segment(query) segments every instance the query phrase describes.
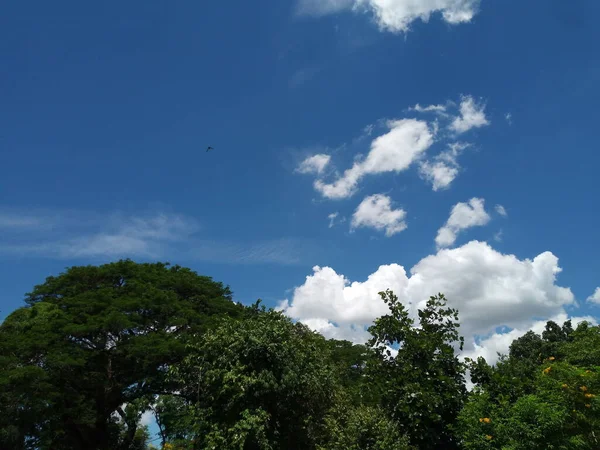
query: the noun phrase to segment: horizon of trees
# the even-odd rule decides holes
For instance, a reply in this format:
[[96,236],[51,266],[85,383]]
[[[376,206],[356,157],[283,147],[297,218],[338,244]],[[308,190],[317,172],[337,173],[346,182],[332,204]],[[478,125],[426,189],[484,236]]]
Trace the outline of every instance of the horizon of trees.
[[[390,310],[369,328],[371,339],[364,346],[327,338],[257,302],[249,306],[235,304],[229,287],[183,267],[123,260],[109,264],[71,267],[57,276],[51,276],[25,296],[25,305],[11,313],[0,326],[0,449],[15,450],[110,450],[198,450],[203,449],[248,450],[306,449],[311,450],[600,449],[600,327],[582,321],[575,329],[569,320],[560,325],[549,320],[541,336],[531,331],[512,342],[509,353],[492,366],[482,358],[461,360],[455,349],[463,349],[457,310],[449,307],[443,294],[432,296],[414,320],[392,290],[379,293]],[[139,420],[148,410],[155,416],[160,435],[154,439]],[[475,387],[467,391],[467,374]],[[395,356],[389,349],[400,348]]]

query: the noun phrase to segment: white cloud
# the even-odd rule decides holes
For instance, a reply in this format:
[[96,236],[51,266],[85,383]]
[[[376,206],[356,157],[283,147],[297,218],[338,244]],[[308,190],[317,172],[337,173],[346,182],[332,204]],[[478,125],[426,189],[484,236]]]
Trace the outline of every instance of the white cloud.
[[[361,180],[368,175],[374,175],[386,173],[399,173],[407,170],[413,165],[418,166],[420,177],[431,184],[434,191],[447,189],[461,172],[461,167],[458,162],[459,155],[473,144],[456,141],[457,135],[473,128],[489,124],[485,116],[483,104],[477,104],[472,96],[462,96],[460,104],[449,100],[442,104],[423,106],[418,104],[407,110],[417,112],[431,112],[435,116],[429,120],[406,117],[401,119],[377,121],[377,127],[387,126],[387,131],[371,140],[369,151],[364,157],[361,151],[354,153],[353,164],[342,173],[328,170],[327,177],[323,171],[330,162],[330,156],[323,153],[309,157],[296,168],[296,172],[317,174],[313,183],[314,189],[327,199],[343,199],[351,197],[358,191]],[[362,132],[359,138],[353,140],[349,147],[359,149],[374,131],[375,125],[368,125]],[[433,157],[427,157],[426,153],[435,143],[448,146],[445,150]],[[340,148],[349,149],[344,143]]]
[[380,231],[385,231],[385,236],[390,237],[406,229],[407,226],[405,222],[406,212],[402,209],[393,209],[390,197],[382,194],[377,194],[366,197],[359,205],[352,216],[351,228],[354,229],[362,227],[369,228],[373,228]]
[[409,111],[414,111],[420,113],[426,113],[431,112],[441,114],[445,113],[447,109],[447,107],[443,105],[432,105],[426,106],[424,107],[417,103],[414,107],[409,108]]
[[496,233],[495,233],[493,237],[496,242],[501,242],[503,237],[503,230],[500,230]]
[[458,175],[460,170],[460,166],[457,161],[457,158],[461,152],[469,146],[469,144],[455,142],[449,145],[449,149],[439,154],[431,161],[425,161],[420,163],[419,170],[421,177],[431,183],[434,191],[442,190],[449,188],[451,184]]
[[407,169],[432,145],[434,138],[433,134],[426,122],[413,119],[388,121],[389,132],[372,140],[370,152],[364,160],[355,162],[351,168],[346,170],[343,175],[331,184],[326,183],[321,180],[316,180],[313,187],[325,197],[331,199],[338,199],[350,197],[356,192],[359,181],[365,176],[371,174],[378,174],[386,172],[394,172],[398,173]]
[[330,155],[322,154],[318,154],[309,157],[304,160],[298,167],[296,171],[303,174],[321,174],[326,167],[329,163],[331,158]]
[[451,130],[458,134],[464,133],[474,128],[486,126],[490,124],[485,115],[485,104],[477,104],[472,96],[463,96],[460,106],[460,116],[456,117],[450,125]]
[[597,287],[595,291],[592,295],[587,298],[587,302],[595,303],[600,304],[600,287]]
[[358,11],[365,10],[372,13],[381,30],[397,33],[409,31],[411,23],[419,19],[426,23],[432,14],[441,13],[443,20],[451,24],[470,22],[479,8],[480,0],[300,0],[298,9],[300,13],[320,16],[335,13],[347,9]]
[[504,217],[508,216],[507,215],[507,212],[503,205],[497,204],[495,207],[495,211],[500,215]]
[[454,244],[458,235],[461,231],[472,227],[485,225],[489,222],[490,218],[489,214],[485,211],[484,204],[484,199],[473,198],[467,203],[458,203],[452,208],[450,216],[448,220],[444,226],[438,230],[438,234],[435,240],[438,248],[448,247]]
[[505,116],[505,120],[510,124],[508,125],[512,125],[512,115],[511,113],[507,113]]
[[502,326],[526,331],[535,320],[564,313],[564,306],[573,303],[574,297],[570,289],[556,285],[556,277],[561,271],[556,256],[547,251],[531,259],[520,260],[516,256],[499,253],[483,242],[473,241],[458,248],[440,251],[423,259],[412,268],[409,277],[404,268],[397,264],[382,265],[364,281],[351,281],[330,267],[313,267],[313,274],[307,277],[303,285],[295,288],[291,301],[285,300],[280,306],[288,316],[308,324],[328,336],[341,336],[355,342],[366,341],[365,327],[371,325],[374,319],[388,313],[388,309],[377,293],[388,288],[392,289],[409,311],[413,318],[417,318],[417,309],[424,307],[429,296],[444,293],[451,307],[457,308],[460,314],[461,332],[466,338],[466,352],[477,351],[474,336],[486,336]]

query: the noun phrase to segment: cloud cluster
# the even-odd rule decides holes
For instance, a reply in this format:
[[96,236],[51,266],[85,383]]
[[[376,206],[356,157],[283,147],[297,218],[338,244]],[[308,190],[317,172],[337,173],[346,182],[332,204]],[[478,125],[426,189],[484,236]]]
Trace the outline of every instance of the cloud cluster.
[[450,247],[454,244],[460,232],[472,227],[486,225],[490,220],[490,216],[485,210],[484,203],[484,199],[477,198],[473,198],[466,203],[459,203],[453,206],[449,218],[444,226],[439,229],[435,241],[438,248]]
[[[356,154],[353,165],[340,174],[336,172],[334,179],[329,181],[324,176],[324,170],[331,162],[331,156],[321,153],[307,157],[296,169],[296,173],[315,174],[314,188],[326,199],[343,199],[351,197],[358,191],[360,182],[365,176],[387,173],[400,173],[407,170],[413,165],[418,165],[421,177],[432,185],[434,191],[447,189],[460,172],[458,157],[470,144],[453,140],[458,135],[490,123],[485,114],[485,105],[476,101],[472,96],[462,96],[460,104],[449,102],[444,105],[414,106],[408,111],[420,114],[433,113],[433,120],[410,118],[386,121],[387,131],[371,140],[369,153],[364,158]],[[447,149],[429,160],[426,153],[435,143],[446,143]],[[362,138],[368,137],[373,130],[371,126],[368,135],[363,133]]]
[[360,203],[352,217],[351,228],[354,229],[362,227],[368,228],[372,228],[379,231],[385,231],[385,236],[390,237],[408,228],[405,221],[406,213],[403,209],[393,209],[390,197],[382,194],[376,194],[367,197]]
[[405,119],[387,122],[389,131],[373,140],[368,155],[364,160],[356,161],[351,168],[346,170],[341,177],[332,183],[327,183],[318,178],[314,184],[315,189],[325,197],[331,199],[340,199],[350,197],[356,192],[359,181],[365,176],[390,172],[401,172],[409,168],[411,164],[419,158],[421,154],[431,146],[434,140],[433,132],[425,121],[413,119]]
[[429,296],[444,292],[451,306],[460,309],[461,332],[466,338],[466,351],[476,351],[474,336],[487,336],[499,327],[504,326],[519,330],[527,330],[538,318],[551,317],[564,313],[564,307],[574,302],[574,297],[570,289],[556,285],[556,277],[561,271],[556,256],[547,251],[531,259],[520,260],[516,256],[499,253],[484,242],[473,241],[458,248],[442,250],[421,260],[410,271],[410,277],[402,266],[397,264],[382,265],[364,281],[351,281],[330,267],[314,267],[312,275],[307,276],[304,284],[294,289],[292,299],[281,302],[280,307],[288,316],[303,322],[327,336],[346,339],[356,342],[364,342],[368,334],[365,330],[376,318],[388,312],[387,307],[377,293],[388,288],[393,290],[409,311],[412,317],[416,318],[418,309],[424,307]]
[[432,14],[440,13],[444,21],[450,24],[469,23],[478,11],[480,0],[300,0],[298,10],[300,14],[320,16],[334,13],[346,10],[352,10],[356,12],[365,11],[370,12],[374,17],[379,27],[383,31],[398,33],[409,31],[411,23],[419,19],[426,23]]

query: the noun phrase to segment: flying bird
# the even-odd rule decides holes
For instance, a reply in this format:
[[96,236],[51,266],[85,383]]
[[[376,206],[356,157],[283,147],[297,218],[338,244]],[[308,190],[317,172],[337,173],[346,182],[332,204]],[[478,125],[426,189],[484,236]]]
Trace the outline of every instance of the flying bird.
[[209,146],[206,151],[207,152],[211,150],[214,150],[214,148],[210,146]]

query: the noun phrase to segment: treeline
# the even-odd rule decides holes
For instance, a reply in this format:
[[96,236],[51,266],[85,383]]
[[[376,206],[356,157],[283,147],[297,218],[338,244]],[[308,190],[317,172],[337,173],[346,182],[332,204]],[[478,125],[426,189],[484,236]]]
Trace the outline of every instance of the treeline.
[[[137,264],[128,260],[100,266],[73,267],[57,277],[50,277],[26,296],[26,305],[12,313],[0,326],[0,449],[79,450],[209,449],[262,450],[554,449],[600,449],[600,431],[600,328],[583,322],[574,329],[568,320],[562,326],[550,321],[541,336],[531,332],[511,343],[510,352],[491,367],[484,359],[461,361],[456,352],[462,347],[457,311],[447,306],[443,294],[431,297],[415,323],[392,291],[379,293],[390,310],[368,329],[372,337],[366,346],[326,339],[277,312],[263,308],[259,302],[247,307],[234,303],[228,287],[185,268],[163,264]],[[159,437],[151,436],[141,419],[151,414],[158,426]],[[467,375],[476,386],[467,390]]]

